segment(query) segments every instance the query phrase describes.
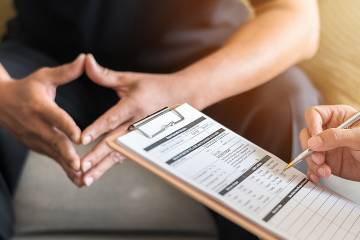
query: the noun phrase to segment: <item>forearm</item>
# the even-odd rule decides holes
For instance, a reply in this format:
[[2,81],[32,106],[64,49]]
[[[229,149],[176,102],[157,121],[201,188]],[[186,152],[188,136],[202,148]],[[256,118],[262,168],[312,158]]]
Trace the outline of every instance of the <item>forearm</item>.
[[284,0],[282,1],[268,1],[264,4],[257,4],[255,9],[256,17],[243,26],[236,32],[222,48],[205,58],[197,62],[180,72],[184,77],[186,83],[193,92],[190,101],[199,108],[203,108],[223,99],[246,91],[262,84],[271,79],[295,63],[313,56],[317,49],[319,25],[318,20],[317,5],[315,0],[304,0],[300,1]]

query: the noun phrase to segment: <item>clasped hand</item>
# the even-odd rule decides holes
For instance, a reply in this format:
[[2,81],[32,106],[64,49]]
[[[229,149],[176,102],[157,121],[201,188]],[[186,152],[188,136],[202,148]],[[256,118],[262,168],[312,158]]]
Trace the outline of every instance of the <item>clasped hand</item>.
[[[181,88],[179,79],[182,78],[181,73],[165,74],[153,74],[113,71],[99,65],[92,55],[81,54],[72,62],[61,66],[50,68],[42,68],[22,80],[14,80],[0,64],[0,125],[13,133],[28,148],[49,156],[61,166],[68,176],[77,186],[90,185],[99,178],[114,165],[124,160],[123,156],[111,150],[103,139],[81,159],[76,151],[73,144],[87,144],[105,136],[124,133],[131,122],[135,121],[164,106],[190,101],[190,97],[176,90]],[[119,97],[118,103],[102,115],[82,132],[70,115],[55,103],[56,89],[61,86],[79,78],[83,73],[87,74],[88,78],[97,84],[111,89],[116,92]]]

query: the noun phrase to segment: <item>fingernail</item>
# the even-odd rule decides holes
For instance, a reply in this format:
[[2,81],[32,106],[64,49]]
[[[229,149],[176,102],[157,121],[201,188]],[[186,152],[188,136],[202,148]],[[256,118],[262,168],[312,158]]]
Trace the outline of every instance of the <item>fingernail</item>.
[[85,177],[84,180],[85,185],[88,187],[94,182],[94,179],[93,178],[88,176],[89,177]]
[[315,155],[315,153],[312,157],[313,162],[314,162],[318,165],[322,164],[322,158],[321,160],[322,157],[318,155]]
[[75,134],[71,136],[72,141],[76,144],[79,144],[79,135],[75,135]]
[[72,168],[76,171],[79,171],[80,169],[80,163],[77,161],[73,161],[71,164]]
[[92,64],[96,65],[97,62],[96,61],[94,56],[92,56],[94,55],[90,53],[89,55],[88,53],[88,57],[90,58],[91,65]]
[[75,62],[82,58],[83,56],[83,54],[80,54],[76,57]]
[[112,153],[114,161],[117,163],[119,163],[122,159],[122,155],[121,154],[117,152],[113,152],[113,155]]
[[310,138],[308,142],[309,148],[316,148],[322,146],[323,143],[321,137],[317,136],[313,136],[315,137]]
[[310,176],[310,180],[315,183],[318,183],[320,181],[318,177],[316,175],[312,174]]
[[73,133],[71,137],[74,142],[74,143],[79,144],[81,139],[81,131],[82,130],[78,129],[77,130],[74,134]]
[[85,161],[84,163],[83,161],[82,168],[82,169],[84,173],[88,171],[91,167],[92,166],[91,162],[87,161]]
[[90,143],[92,139],[90,135],[86,135],[88,136],[84,136],[82,140],[82,144],[85,145],[89,144]]
[[325,170],[324,168],[325,176],[326,177],[330,177],[331,175],[331,169],[327,168]]
[[322,167],[320,167],[317,171],[320,176],[325,177],[326,177],[326,172],[324,168]]

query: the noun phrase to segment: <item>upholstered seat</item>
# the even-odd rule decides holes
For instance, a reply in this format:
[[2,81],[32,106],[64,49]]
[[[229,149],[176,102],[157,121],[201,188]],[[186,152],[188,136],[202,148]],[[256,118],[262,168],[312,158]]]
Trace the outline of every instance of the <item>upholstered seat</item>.
[[[62,171],[52,160],[31,152],[28,157],[16,196],[15,202],[16,220],[16,240],[50,240],[113,239],[131,240],[136,239],[161,240],[165,239],[182,240],[206,240],[215,239],[215,226],[209,213],[204,207],[190,199],[130,161],[116,167],[102,179],[91,187],[79,190],[71,184]],[[325,103],[349,103],[356,106],[360,106],[360,99],[358,95],[360,91],[360,48],[358,42],[360,31],[359,11],[360,1],[356,0],[333,0],[331,1],[319,1],[322,21],[321,42],[319,53],[313,60],[306,62],[301,65],[306,71],[325,97]],[[359,203],[360,196],[355,195],[360,184],[341,180],[334,177],[324,183],[338,190]],[[4,29],[6,19],[14,13],[9,8],[10,0],[0,0],[0,36]]]
[[157,177],[138,166],[129,160],[122,164],[115,167],[104,177],[89,188],[78,189],[67,178],[60,167],[50,159],[30,151],[16,196],[15,202],[16,210],[16,239],[27,239],[33,235],[38,239],[66,239],[79,239],[92,236],[90,239],[159,239],[215,239],[215,227],[207,209],[168,185]]

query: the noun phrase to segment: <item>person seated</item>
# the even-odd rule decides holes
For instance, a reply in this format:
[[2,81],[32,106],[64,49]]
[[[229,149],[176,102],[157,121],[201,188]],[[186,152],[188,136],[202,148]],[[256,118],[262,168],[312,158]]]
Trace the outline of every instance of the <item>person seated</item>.
[[[12,199],[25,157],[28,149],[48,155],[58,163],[70,179],[78,186],[89,186],[99,179],[107,170],[125,158],[111,150],[102,138],[111,134],[124,132],[129,124],[165,106],[187,102],[257,144],[284,159],[289,159],[300,150],[296,135],[304,125],[301,115],[307,107],[318,104],[318,94],[304,73],[293,65],[314,55],[318,47],[319,25],[316,0],[297,1],[289,0],[253,0],[254,17],[250,19],[247,9],[239,0],[212,0],[194,1],[172,0],[166,1],[114,0],[62,1],[14,0],[17,15],[8,25],[8,29],[0,49],[0,126],[0,237],[10,238],[13,225]],[[221,239],[235,239],[252,237],[237,226],[214,214],[219,227]],[[72,143],[86,144],[101,140],[87,155],[80,158]]]

